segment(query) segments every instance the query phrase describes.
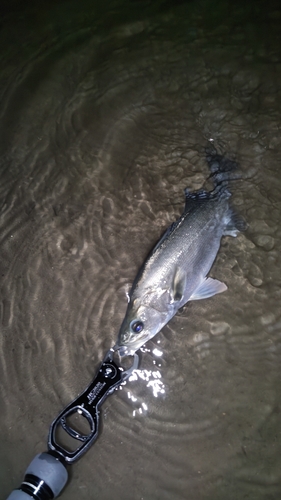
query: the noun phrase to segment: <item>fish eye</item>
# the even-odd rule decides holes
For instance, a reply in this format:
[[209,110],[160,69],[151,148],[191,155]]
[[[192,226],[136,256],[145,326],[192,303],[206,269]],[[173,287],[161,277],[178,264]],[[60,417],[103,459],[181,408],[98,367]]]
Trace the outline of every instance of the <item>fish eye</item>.
[[131,330],[135,333],[139,333],[143,330],[144,326],[144,325],[141,321],[135,320],[137,321],[133,321],[130,326],[131,326]]

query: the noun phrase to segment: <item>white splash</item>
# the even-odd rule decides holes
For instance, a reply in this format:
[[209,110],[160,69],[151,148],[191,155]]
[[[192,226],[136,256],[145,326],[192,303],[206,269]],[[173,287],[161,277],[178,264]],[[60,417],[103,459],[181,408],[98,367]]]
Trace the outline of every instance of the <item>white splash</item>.
[[163,352],[156,348],[155,349],[154,348],[152,352],[155,356],[159,357],[163,355]]
[[[161,381],[162,376],[159,370],[138,370],[140,369],[134,371],[132,375],[129,377],[128,381],[133,382],[131,381],[136,381],[140,379],[146,382],[146,386],[151,390],[154,397],[165,394],[165,386],[162,380]],[[135,403],[140,404],[140,405],[137,409],[133,410],[133,416],[140,415],[145,415],[148,410],[148,405],[144,402],[138,402],[138,398],[132,395],[132,394],[129,390],[127,394],[130,400]]]
[[[154,397],[165,394],[165,386],[162,380],[161,372],[157,369],[148,370],[144,369],[136,369],[130,376],[127,381],[123,382],[119,389],[122,389],[122,386],[127,384],[127,382],[131,382],[136,381],[140,379],[146,382],[146,386],[151,390]],[[137,405],[141,405],[138,408],[133,410],[133,416],[140,415],[146,415],[148,409],[148,405],[144,402],[138,402],[138,398],[136,398],[129,390],[127,393],[128,397],[133,403],[137,403]],[[161,357],[163,353],[160,349],[156,348],[152,350],[148,348],[144,345],[140,350],[144,353],[150,352],[157,358]],[[156,365],[155,368],[161,367],[160,363],[154,359],[152,364]],[[160,340],[156,341],[159,345]]]

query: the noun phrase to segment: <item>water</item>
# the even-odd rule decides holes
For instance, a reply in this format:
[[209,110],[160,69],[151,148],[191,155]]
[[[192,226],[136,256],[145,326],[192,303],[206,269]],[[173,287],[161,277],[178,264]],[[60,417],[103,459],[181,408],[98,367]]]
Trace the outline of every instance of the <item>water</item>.
[[211,275],[227,283],[229,291],[207,300],[189,304],[146,348],[138,374],[104,403],[102,435],[91,450],[72,470],[71,481],[60,498],[148,500],[278,499],[281,495],[280,386],[281,322],[280,315],[280,282],[281,106],[280,84],[281,72],[280,45],[281,11],[277,2],[216,2],[216,8],[209,2],[97,2],[82,1],[4,5],[1,17],[0,140],[1,184],[1,438],[0,461],[1,500],[22,481],[23,472],[35,454],[45,450],[47,432],[53,417],[89,383],[108,348],[114,343],[126,309],[126,292],[143,260],[166,226],[183,210],[183,187],[200,188],[208,173],[203,151],[207,144],[214,143],[218,150],[239,161],[245,179],[233,187],[233,203],[249,224],[247,232],[234,239],[225,237]]

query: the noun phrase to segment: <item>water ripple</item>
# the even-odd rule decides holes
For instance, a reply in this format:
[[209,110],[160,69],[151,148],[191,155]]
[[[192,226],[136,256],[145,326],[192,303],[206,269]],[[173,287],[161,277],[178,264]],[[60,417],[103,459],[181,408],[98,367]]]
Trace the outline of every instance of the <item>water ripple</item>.
[[[0,480],[6,493],[20,482],[20,475],[34,454],[46,449],[45,438],[51,419],[89,383],[109,347],[113,346],[127,306],[126,294],[143,259],[164,230],[183,209],[183,188],[199,189],[208,177],[204,149],[210,140],[222,153],[235,154],[242,167],[243,179],[233,190],[233,201],[249,224],[247,232],[235,239],[225,237],[211,274],[227,283],[227,292],[208,300],[189,304],[143,349],[139,371],[104,403],[102,435],[93,448],[75,469],[66,494],[68,498],[112,498],[112,491],[120,499],[171,500],[251,497],[257,500],[280,495],[280,447],[277,440],[280,408],[280,228],[280,98],[279,29],[277,12],[255,6],[255,13],[248,9],[210,12],[208,8],[180,2],[172,8],[168,2],[162,2],[161,10],[143,1],[141,10],[133,3],[90,6],[82,3],[42,7],[37,26],[27,4],[21,16],[6,17],[1,30],[0,127],[0,160],[1,286],[0,309],[1,443],[3,470]],[[261,30],[269,35],[261,40]]]

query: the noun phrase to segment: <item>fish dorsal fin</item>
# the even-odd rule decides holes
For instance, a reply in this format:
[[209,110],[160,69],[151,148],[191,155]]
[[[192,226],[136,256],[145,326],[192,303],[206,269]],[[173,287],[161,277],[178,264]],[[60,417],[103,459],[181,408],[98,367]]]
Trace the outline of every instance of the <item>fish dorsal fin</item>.
[[211,297],[216,294],[221,293],[228,289],[227,288],[226,284],[224,283],[212,278],[205,278],[200,284],[189,299],[190,300],[199,300]]
[[171,302],[178,302],[183,298],[186,285],[186,275],[181,269],[177,267],[174,274],[171,290],[170,295],[171,293]]
[[198,206],[198,203],[203,202],[209,199],[210,199],[210,192],[207,191],[203,189],[194,192],[190,192],[188,188],[185,188],[184,192],[185,194],[185,212],[189,212],[188,211],[195,206]]

